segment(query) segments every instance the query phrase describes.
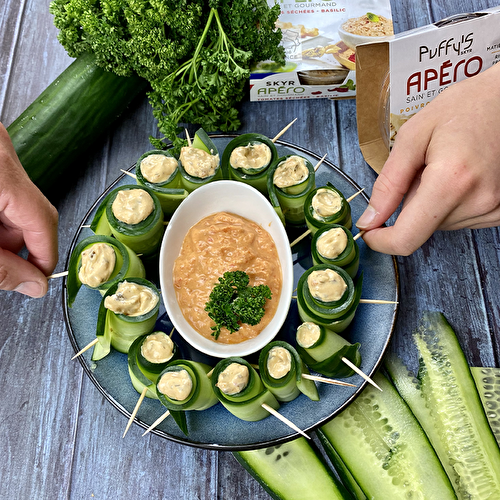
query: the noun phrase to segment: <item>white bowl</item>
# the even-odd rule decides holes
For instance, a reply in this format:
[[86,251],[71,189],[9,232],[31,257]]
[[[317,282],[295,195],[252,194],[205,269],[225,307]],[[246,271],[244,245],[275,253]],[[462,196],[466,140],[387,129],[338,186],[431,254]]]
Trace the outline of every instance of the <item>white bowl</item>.
[[344,30],[340,27],[338,29],[338,33],[341,39],[347,46],[353,50],[355,50],[356,46],[364,43],[368,43],[377,42],[393,38],[393,35],[381,36],[374,36],[360,35],[354,34]]
[[[161,292],[169,318],[178,332],[191,346],[204,353],[215,357],[224,358],[232,356],[245,356],[260,350],[276,336],[285,321],[289,310],[293,288],[293,263],[289,240],[283,225],[274,209],[266,198],[254,188],[241,182],[222,180],[210,183],[195,190],[181,203],[170,220],[163,238],[159,259]],[[283,275],[281,295],[277,310],[272,320],[257,337],[237,344],[222,344],[205,338],[194,329],[183,316],[178,304],[173,283],[173,271],[174,261],[178,257],[185,235],[192,226],[210,214],[225,211],[239,215],[251,220],[265,228],[273,238],[279,255]]]

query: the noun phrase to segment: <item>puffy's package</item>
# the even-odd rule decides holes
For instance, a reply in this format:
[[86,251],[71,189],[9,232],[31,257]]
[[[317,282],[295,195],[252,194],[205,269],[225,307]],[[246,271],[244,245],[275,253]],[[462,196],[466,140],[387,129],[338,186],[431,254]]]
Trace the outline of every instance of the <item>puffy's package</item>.
[[[314,1],[292,0],[280,0],[281,12],[277,24],[282,32],[282,42],[286,56],[286,63],[283,67],[271,61],[260,62],[251,70],[250,83],[250,101],[314,98],[353,98],[356,94],[356,48],[358,44],[373,40],[382,40],[393,34],[390,0],[343,0],[339,1],[319,0]],[[275,5],[276,0],[267,0],[270,6]]]
[[460,81],[474,76],[500,61],[500,6],[485,11],[456,15],[431,25],[398,34],[386,41],[365,44],[357,47],[356,61],[357,83],[357,116],[359,141],[365,160],[375,171],[380,172],[388,156],[399,129],[402,125],[448,87]]

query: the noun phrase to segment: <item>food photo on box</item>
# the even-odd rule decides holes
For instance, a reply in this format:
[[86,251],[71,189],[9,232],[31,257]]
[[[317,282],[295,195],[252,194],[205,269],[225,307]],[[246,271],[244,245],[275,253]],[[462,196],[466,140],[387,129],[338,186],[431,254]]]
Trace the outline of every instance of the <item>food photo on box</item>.
[[[156,0],[53,0],[48,6],[34,0],[7,0],[0,14],[0,301],[2,308],[0,367],[5,387],[0,408],[3,497],[17,499],[150,499],[359,500],[373,499],[486,500],[500,498],[500,300],[497,283],[500,267],[495,170],[499,168],[500,85],[494,85],[500,48],[497,28],[500,8],[485,0],[480,7],[463,0],[437,0],[424,3],[384,1]],[[427,170],[422,146],[428,137],[449,162]],[[402,156],[389,167],[397,182],[382,184],[387,177],[376,174],[391,150]],[[406,216],[427,187],[435,197]],[[399,208],[406,172],[417,172]],[[439,136],[439,122],[453,123],[453,133]],[[445,227],[447,209],[460,218]],[[434,98],[447,105],[431,115]],[[465,217],[478,207],[486,211],[469,220]],[[373,209],[385,201],[383,214]],[[484,92],[473,92],[477,80]],[[452,107],[447,96],[459,96]]]

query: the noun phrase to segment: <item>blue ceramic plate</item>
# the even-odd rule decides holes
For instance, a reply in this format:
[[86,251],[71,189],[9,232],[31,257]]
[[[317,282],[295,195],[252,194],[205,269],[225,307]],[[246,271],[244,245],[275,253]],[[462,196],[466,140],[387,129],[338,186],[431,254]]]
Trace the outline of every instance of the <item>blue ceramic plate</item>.
[[[237,419],[221,405],[217,405],[205,411],[189,411],[187,417],[189,436],[184,435],[170,416],[151,432],[168,439],[192,446],[220,450],[240,450],[271,446],[296,438],[300,435],[272,416],[258,422],[248,422]],[[393,331],[397,309],[396,305],[360,304],[353,322],[344,335],[351,343],[360,342],[362,359],[361,370],[371,376],[380,363]],[[307,433],[330,419],[352,401],[367,383],[360,376],[356,375],[344,380],[356,384],[356,388],[336,386],[322,383],[318,384],[320,401],[314,402],[303,395],[291,402],[282,404],[279,412]],[[115,351],[98,362],[92,362],[90,349],[78,358],[88,376],[109,402],[127,417],[123,419],[124,429],[139,397],[129,379],[126,355]],[[395,260],[390,256],[373,252],[359,238],[360,254],[360,268],[364,273],[362,298],[398,301],[398,276]],[[94,339],[98,308],[101,300],[100,293],[82,286],[72,308],[67,307],[67,296],[65,287],[63,301],[70,340],[76,353]],[[316,186],[322,186],[331,181],[347,198],[361,189],[352,180],[328,161],[324,161],[316,172]],[[309,236],[293,247],[294,275],[295,286],[302,273],[312,265]],[[145,398],[134,421],[145,430],[166,411],[159,401]],[[287,319],[278,337],[294,344],[295,331],[300,322],[295,301],[292,302]],[[191,348],[174,332],[173,339],[179,346],[183,357],[215,365],[217,361]],[[279,140],[276,145],[280,156],[293,153],[305,156],[315,165],[321,157],[316,154]],[[106,194],[117,186],[132,183],[130,177],[123,175],[101,195],[82,221],[82,226],[90,223],[99,204]],[[361,193],[351,201],[353,220],[357,220],[367,205],[367,197]],[[170,333],[172,325],[162,304],[156,329]],[[93,234],[89,228],[82,227],[76,232],[68,257],[78,242]],[[234,136],[212,136],[220,153]],[[157,267],[152,267],[147,277],[158,284]],[[289,234],[291,242],[305,230],[295,230]],[[257,358],[248,357],[249,362],[257,362]]]

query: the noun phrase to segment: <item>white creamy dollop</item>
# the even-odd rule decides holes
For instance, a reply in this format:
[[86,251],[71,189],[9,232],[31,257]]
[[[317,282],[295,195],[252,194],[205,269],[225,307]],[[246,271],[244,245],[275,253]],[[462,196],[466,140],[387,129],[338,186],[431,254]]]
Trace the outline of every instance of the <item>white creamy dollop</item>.
[[347,288],[347,285],[343,278],[335,271],[331,269],[312,271],[307,278],[307,282],[311,295],[317,300],[324,302],[331,302],[340,300]]
[[342,199],[339,194],[331,189],[322,188],[317,190],[312,200],[313,217],[319,220],[323,218],[331,216],[338,212],[342,207]]
[[158,390],[169,398],[178,401],[183,401],[189,397],[193,387],[193,383],[190,375],[185,369],[175,371],[168,371],[162,375],[157,385]]
[[275,170],[273,177],[273,183],[279,188],[287,188],[299,184],[305,180],[306,180],[309,174],[309,170],[306,164],[306,160],[299,156],[294,155],[290,156],[284,161],[279,164]]
[[167,181],[177,168],[178,166],[178,162],[175,158],[159,154],[151,154],[143,159],[140,164],[140,169],[143,176],[146,180],[152,183],[161,183]]
[[236,147],[231,153],[230,160],[231,166],[236,169],[244,169],[248,170],[255,169],[259,169],[267,165],[270,161],[272,153],[270,147],[263,143],[252,143],[245,146]]
[[165,363],[171,359],[173,355],[174,344],[170,337],[165,332],[154,332],[146,337],[141,346],[141,354],[146,360],[152,363]]
[[190,147],[181,147],[180,160],[183,167],[188,174],[194,177],[202,178],[203,179],[214,175],[219,163],[219,154],[213,155],[201,149]]
[[157,304],[159,299],[157,294],[151,289],[145,286],[130,282],[124,281],[118,285],[116,293],[105,298],[104,303],[105,308],[110,310],[117,314],[122,314],[128,316],[139,316],[145,314],[153,309]]
[[348,241],[347,234],[341,227],[337,228],[333,228],[321,234],[316,242],[316,248],[320,255],[328,259],[335,259],[346,249]]
[[116,261],[116,257],[115,250],[109,245],[105,243],[96,243],[83,251],[81,255],[81,266],[78,273],[78,276],[82,284],[95,288],[108,281],[115,267]]
[[150,194],[143,189],[123,189],[118,192],[112,205],[112,212],[117,219],[125,223],[133,225],[145,220],[154,210],[154,202]]
[[296,335],[297,342],[301,347],[305,348],[309,348],[313,346],[317,342],[320,337],[321,331],[319,326],[314,323],[310,322],[305,322],[298,327]]
[[290,352],[286,348],[279,346],[275,346],[270,349],[268,354],[267,363],[267,368],[270,376],[275,379],[279,379],[285,376],[290,372],[291,368],[291,364],[292,360]]
[[249,371],[247,366],[239,363],[232,363],[219,374],[216,386],[225,394],[230,395],[234,395],[239,393],[246,388],[249,380]]

